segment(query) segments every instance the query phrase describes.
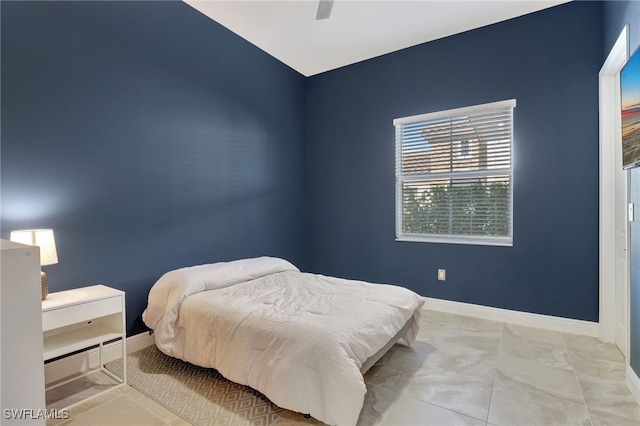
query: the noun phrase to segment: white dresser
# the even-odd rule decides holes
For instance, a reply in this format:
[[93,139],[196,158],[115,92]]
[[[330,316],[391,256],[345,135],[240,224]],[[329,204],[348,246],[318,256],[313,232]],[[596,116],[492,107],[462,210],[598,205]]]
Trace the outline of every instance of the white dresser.
[[[44,357],[45,361],[97,345],[99,349],[99,367],[69,380],[59,382],[47,389],[63,385],[71,381],[101,370],[121,384],[93,396],[93,398],[118,387],[126,382],[126,333],[125,292],[102,285],[94,285],[65,291],[50,293],[46,299],[42,301],[42,328],[44,335]],[[116,340],[121,341],[121,351],[123,362],[123,377],[118,377],[104,367],[103,355],[104,343]]]
[[1,425],[45,425],[45,419],[41,416],[37,416],[38,410],[45,410],[45,384],[44,377],[42,327],[40,306],[41,296],[40,259],[38,247],[29,246],[1,239],[0,317],[0,406],[2,410],[0,420]]

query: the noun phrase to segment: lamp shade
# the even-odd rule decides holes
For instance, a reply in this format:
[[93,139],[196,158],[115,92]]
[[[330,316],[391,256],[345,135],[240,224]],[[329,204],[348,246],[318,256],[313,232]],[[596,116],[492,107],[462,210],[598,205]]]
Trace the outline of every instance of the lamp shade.
[[50,265],[58,263],[57,253],[55,243],[53,231],[52,229],[37,229],[33,230],[21,230],[11,231],[10,240],[16,242],[28,245],[37,246],[40,248],[40,254],[41,266]]

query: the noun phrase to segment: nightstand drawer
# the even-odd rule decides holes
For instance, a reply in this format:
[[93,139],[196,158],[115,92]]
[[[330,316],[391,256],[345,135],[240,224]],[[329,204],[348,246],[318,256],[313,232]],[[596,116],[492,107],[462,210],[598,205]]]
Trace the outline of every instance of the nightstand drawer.
[[122,303],[122,297],[118,296],[109,298],[73,305],[47,311],[42,313],[43,331],[46,331],[85,321],[93,320],[97,318],[116,313],[122,312],[123,308]]

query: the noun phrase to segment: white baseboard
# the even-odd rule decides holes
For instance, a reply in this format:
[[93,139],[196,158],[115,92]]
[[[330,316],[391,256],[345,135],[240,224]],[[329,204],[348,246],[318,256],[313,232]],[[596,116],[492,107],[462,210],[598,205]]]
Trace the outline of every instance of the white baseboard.
[[630,365],[627,365],[626,370],[626,382],[631,392],[634,396],[637,402],[640,403],[640,379],[636,373]]
[[599,323],[593,322],[517,311],[439,299],[424,297],[425,301],[425,308],[437,311],[474,317],[489,320],[503,322],[561,332],[594,337],[599,337]]
[[[76,354],[45,364],[45,382],[47,386],[52,383],[87,370],[99,367],[99,349],[95,348]],[[126,343],[127,353],[131,353],[152,345],[155,343],[154,337],[148,332],[144,332],[127,338]],[[122,350],[121,341],[104,345],[103,351],[103,362],[107,362],[121,358]]]

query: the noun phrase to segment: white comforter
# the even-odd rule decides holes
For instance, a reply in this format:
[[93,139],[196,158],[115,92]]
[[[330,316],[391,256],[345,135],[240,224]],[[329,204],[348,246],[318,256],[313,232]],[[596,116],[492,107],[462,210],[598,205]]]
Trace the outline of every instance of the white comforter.
[[155,331],[156,344],[162,352],[200,366],[215,368],[227,379],[259,390],[278,406],[303,413],[329,424],[355,425],[363,405],[366,389],[360,369],[364,361],[379,350],[413,317],[413,325],[403,338],[411,345],[417,333],[420,308],[424,302],[418,295],[402,287],[353,281],[303,273],[283,259],[262,257],[231,262],[197,266],[171,271],[160,278],[150,291],[148,307],[143,315],[144,322]]

